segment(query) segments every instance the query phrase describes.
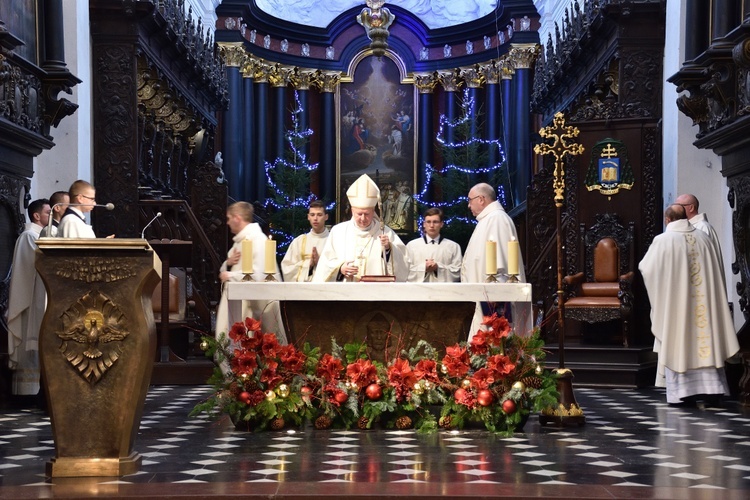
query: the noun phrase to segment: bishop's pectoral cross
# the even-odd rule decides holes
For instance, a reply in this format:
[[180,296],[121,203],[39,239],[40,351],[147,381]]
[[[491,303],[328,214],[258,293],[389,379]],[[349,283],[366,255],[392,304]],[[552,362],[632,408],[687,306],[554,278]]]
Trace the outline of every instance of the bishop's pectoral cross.
[[567,143],[566,140],[577,137],[579,133],[579,128],[572,126],[566,126],[563,113],[559,112],[554,115],[552,126],[542,128],[539,132],[540,136],[544,138],[554,138],[553,144],[540,143],[534,146],[535,153],[542,155],[552,154],[555,157],[553,179],[553,189],[555,193],[554,200],[557,207],[561,207],[564,200],[564,191],[565,187],[564,178],[564,157],[567,155],[579,155],[583,153],[584,149],[582,145],[575,142]]

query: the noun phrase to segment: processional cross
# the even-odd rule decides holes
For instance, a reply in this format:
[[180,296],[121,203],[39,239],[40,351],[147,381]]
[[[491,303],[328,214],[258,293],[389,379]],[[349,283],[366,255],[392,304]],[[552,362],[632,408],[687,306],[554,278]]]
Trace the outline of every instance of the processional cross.
[[564,367],[564,341],[565,337],[564,320],[563,262],[562,243],[562,209],[564,201],[565,181],[564,162],[566,156],[575,156],[583,153],[584,147],[572,139],[578,137],[579,131],[577,127],[565,125],[565,119],[563,113],[559,112],[554,115],[552,126],[542,128],[539,132],[541,137],[554,139],[552,144],[543,143],[535,145],[534,152],[540,155],[554,155],[553,187],[556,210],[558,281],[557,279],[559,348],[558,389],[560,395],[559,408],[541,412],[540,423],[569,424],[576,424],[581,425],[586,422],[582,411],[575,400],[572,388],[572,372]]

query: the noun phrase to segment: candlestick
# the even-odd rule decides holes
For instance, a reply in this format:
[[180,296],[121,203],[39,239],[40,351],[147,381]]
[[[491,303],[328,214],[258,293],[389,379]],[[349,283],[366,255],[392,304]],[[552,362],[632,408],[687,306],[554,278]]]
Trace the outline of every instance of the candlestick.
[[486,274],[494,276],[497,272],[497,242],[491,240],[486,242],[485,258],[486,268]]
[[267,274],[275,274],[276,270],[276,241],[269,236],[269,238],[265,243],[265,255],[264,272]]
[[241,265],[243,274],[253,274],[253,252],[252,241],[246,239],[241,242]]
[[519,260],[520,246],[518,241],[513,237],[508,242],[508,269],[507,271],[509,275],[519,275]]

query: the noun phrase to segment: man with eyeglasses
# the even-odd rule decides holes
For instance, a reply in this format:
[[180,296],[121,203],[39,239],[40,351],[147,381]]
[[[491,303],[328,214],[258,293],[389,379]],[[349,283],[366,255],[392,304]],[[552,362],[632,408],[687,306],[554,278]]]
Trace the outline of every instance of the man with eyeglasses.
[[[468,206],[478,222],[473,232],[465,252],[461,272],[461,281],[471,283],[481,283],[486,281],[486,250],[488,241],[496,241],[496,260],[498,268],[495,277],[498,282],[506,282],[508,266],[508,242],[512,239],[518,240],[516,229],[513,221],[507,214],[502,206],[497,200],[494,188],[487,183],[480,183],[472,187],[468,194]],[[477,308],[470,331],[470,338],[479,328],[483,319],[481,304],[477,304]],[[525,283],[525,274],[522,256],[518,257],[519,271],[518,280]]]
[[406,247],[410,263],[409,282],[459,282],[462,260],[461,247],[456,242],[442,237],[440,233],[444,225],[443,211],[439,208],[433,207],[426,210],[423,217],[423,236],[409,242]]
[[60,237],[73,238],[96,238],[93,228],[85,220],[84,214],[92,211],[96,204],[95,195],[96,191],[93,185],[86,181],[82,180],[76,180],[71,186],[69,190],[70,204],[67,208],[59,224],[57,234]]

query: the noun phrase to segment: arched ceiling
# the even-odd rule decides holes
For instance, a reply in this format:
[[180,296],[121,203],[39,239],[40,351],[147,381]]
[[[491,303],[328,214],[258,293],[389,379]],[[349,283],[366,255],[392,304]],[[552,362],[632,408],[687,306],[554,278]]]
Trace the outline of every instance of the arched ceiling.
[[[498,5],[498,0],[393,0],[386,2],[385,7],[397,6],[415,15],[430,29],[446,28],[470,22],[485,16],[494,11]],[[269,15],[288,22],[321,28],[325,28],[340,14],[356,7],[365,8],[365,0],[256,0],[256,6]]]

